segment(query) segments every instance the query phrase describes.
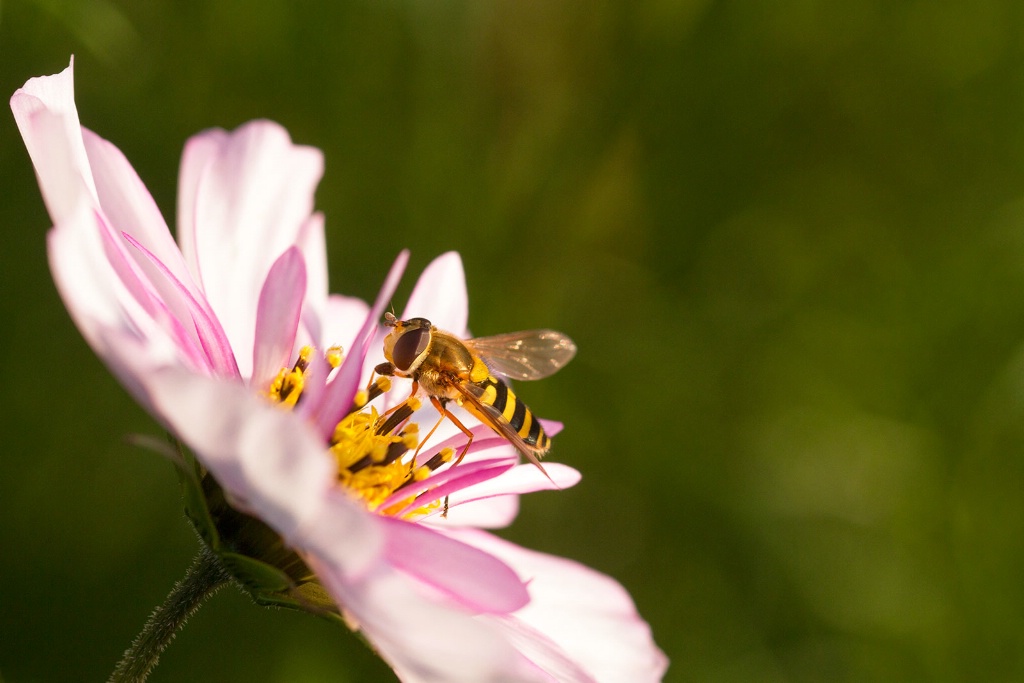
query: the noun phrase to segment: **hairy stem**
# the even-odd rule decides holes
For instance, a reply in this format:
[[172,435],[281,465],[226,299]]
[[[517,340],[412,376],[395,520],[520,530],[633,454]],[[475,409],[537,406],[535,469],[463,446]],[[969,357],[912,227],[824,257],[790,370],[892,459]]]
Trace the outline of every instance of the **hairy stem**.
[[145,681],[157,663],[160,655],[192,614],[199,608],[206,599],[232,579],[213,553],[204,545],[183,579],[176,584],[167,598],[152,614],[142,630],[117,665],[107,683],[133,683]]

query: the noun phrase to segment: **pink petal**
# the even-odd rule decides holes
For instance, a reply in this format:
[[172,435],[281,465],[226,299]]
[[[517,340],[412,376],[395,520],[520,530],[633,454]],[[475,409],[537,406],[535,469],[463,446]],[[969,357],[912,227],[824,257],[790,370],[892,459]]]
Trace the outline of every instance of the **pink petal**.
[[[312,213],[314,192],[323,168],[322,153],[314,148],[293,145],[286,131],[278,125],[267,121],[257,121],[244,125],[224,138],[216,154],[201,145],[195,156],[206,160],[206,168],[195,185],[182,187],[182,191],[196,190],[194,198],[181,200],[187,206],[194,206],[194,247],[200,275],[208,300],[221,321],[234,349],[252,348],[255,334],[256,301],[270,267],[283,251],[298,242],[304,226]],[[249,358],[239,358],[239,368],[243,377],[250,376]]]
[[142,349],[133,349],[131,353],[142,353],[148,360],[165,364],[181,364],[200,371],[210,369],[206,357],[196,340],[171,313],[142,276],[136,263],[128,257],[122,238],[114,235],[100,214],[90,204],[82,203],[49,233],[48,242],[51,269],[59,292],[73,319],[89,343],[137,397],[136,382],[126,375],[120,348],[107,346],[103,336],[109,331],[123,331],[127,337],[146,341]]
[[423,272],[414,288],[401,318],[423,317],[431,321],[436,327],[461,337],[466,337],[468,317],[468,298],[463,267],[458,252],[448,252],[434,259]]
[[133,320],[149,317],[138,301],[129,293],[108,259],[104,243],[102,221],[91,206],[81,204],[48,234],[48,249],[51,270],[58,289],[72,317],[91,345],[97,341],[97,333],[101,327],[131,327]]
[[178,281],[188,286],[194,296],[199,290],[193,284],[181,254],[154,200],[128,161],[116,146],[87,129],[82,129],[82,135],[103,213],[115,230],[129,234],[159,260]]
[[385,523],[387,539],[384,552],[391,565],[421,580],[449,596],[467,609],[476,612],[504,614],[522,608],[529,599],[526,588],[514,571],[487,553],[447,537],[421,525],[391,518],[382,518]]
[[482,460],[469,463],[464,462],[434,474],[427,479],[413,482],[395,492],[379,505],[384,510],[412,496],[418,497],[400,511],[396,512],[394,516],[401,516],[413,509],[429,504],[464,488],[493,478],[515,466],[516,459],[511,457]]
[[[529,604],[511,616],[499,618],[520,634],[536,633],[551,641],[569,660],[579,665],[596,680],[604,682],[641,683],[661,680],[669,661],[652,640],[649,626],[637,613],[633,601],[621,585],[607,576],[573,561],[525,549],[481,531],[455,530],[445,533],[506,561],[528,583],[531,600]],[[563,656],[541,641],[525,642],[518,648],[544,668],[564,664]]]
[[546,490],[564,490],[577,484],[581,479],[581,475],[576,469],[557,462],[546,462],[547,476],[530,463],[518,465],[498,477],[459,492],[459,497],[466,501],[479,500],[493,496],[517,495]]
[[549,437],[553,437],[562,431],[564,427],[563,422],[545,419],[539,419],[545,431]]
[[[101,237],[100,221],[90,206],[80,205],[77,213],[66,216],[63,224],[51,230],[47,237],[48,257],[56,286],[72,318],[88,343],[130,392],[145,406],[151,409],[151,402],[134,368],[139,363],[173,364],[179,361],[180,347],[169,339],[126,290],[107,260]],[[118,337],[114,344],[110,342],[111,334]],[[122,337],[127,343],[119,343]]]
[[[236,374],[235,363],[227,341],[200,291],[193,283],[181,255],[168,230],[151,196],[127,160],[115,146],[83,128],[82,134],[106,221],[119,233],[125,233],[138,250],[123,250],[118,240],[109,244],[108,257],[114,262],[123,257],[132,259],[137,265],[138,274],[129,275],[124,269],[120,270],[123,282],[131,288],[133,280],[145,281],[145,297],[158,299],[177,321],[191,326],[193,321],[200,320],[198,341],[212,352],[211,363],[218,372],[227,375]],[[137,292],[135,297],[145,305],[142,294]]]
[[[517,452],[508,440],[496,434],[489,426],[479,423],[469,428],[474,438],[461,465],[477,461],[486,454],[488,458],[495,456],[494,449],[500,449],[511,458],[518,459]],[[431,452],[437,452],[445,448],[453,448],[458,456],[465,446],[466,437],[458,428],[451,427],[456,433],[450,437],[435,444],[431,443],[426,449]],[[417,413],[417,419],[422,420],[420,425],[433,425],[432,416],[425,408]],[[465,424],[472,421],[459,414],[459,419]],[[444,426],[438,429],[438,433],[443,432]]]
[[385,540],[385,531],[381,523],[381,518],[369,513],[359,505],[354,503],[344,490],[335,485],[330,488],[323,497],[323,506],[289,539],[290,543],[306,557],[319,557],[322,567],[330,567],[329,571],[348,580],[360,580],[384,562],[383,551]]
[[572,487],[582,478],[577,470],[559,463],[544,463],[550,479],[532,464],[524,464],[511,468],[496,476],[468,486],[464,486],[450,494],[448,501],[448,516],[443,518],[438,512],[421,520],[444,527],[501,528],[511,523],[518,511],[518,495],[546,490],[560,490]]
[[205,353],[210,367],[218,374],[225,377],[239,377],[239,372],[233,351],[217,318],[209,311],[205,301],[194,297],[187,286],[176,279],[166,266],[142,245],[129,235],[123,234],[124,239],[145,257],[145,261],[138,261],[149,265],[150,279],[146,280],[146,285],[155,289],[154,298],[174,309],[173,313],[177,314],[177,320],[188,321],[193,325],[198,341]]
[[306,269],[302,253],[295,246],[284,252],[271,268],[260,294],[257,311],[255,344],[253,351],[253,373],[250,388],[264,392],[280,369],[290,364],[304,299],[306,294]]
[[[116,327],[123,325],[146,326],[145,316],[161,319],[164,329],[178,339],[179,350],[198,368],[205,364],[196,353],[193,344],[202,338],[190,338],[183,322],[191,326],[188,307],[178,290],[189,288],[176,277],[177,287],[169,285],[163,275],[155,276],[154,261],[161,264],[160,269],[185,274],[165,225],[141,182],[118,150],[91,133],[80,128],[73,100],[72,66],[68,69],[56,76],[31,79],[12,99],[12,106],[37,169],[44,194],[58,230],[91,230],[102,246],[102,257],[94,251],[89,257],[68,252],[54,261],[55,276],[67,282],[79,278],[71,272],[106,265],[110,274],[93,273],[92,287],[105,277],[107,297],[88,303],[82,293],[64,285],[62,293],[68,306],[80,309],[72,313],[80,327],[85,328],[85,309],[96,315],[99,307],[110,307],[102,314],[107,326]],[[141,259],[124,248],[120,236],[112,230],[106,214],[91,216],[78,210],[83,203],[99,209],[101,197],[107,203],[114,219],[127,223],[155,245],[167,262],[152,256]],[[87,243],[97,244],[91,237],[81,233],[82,247]],[[100,186],[98,193],[91,164],[95,163]],[[62,239],[58,234],[50,244],[60,244]],[[84,258],[94,259],[91,264],[84,264]],[[89,340],[96,341],[95,330]],[[128,292],[136,301],[128,300]]]
[[392,296],[408,261],[409,254],[407,250],[403,250],[396,259],[389,272],[374,304],[364,322],[335,377],[325,389],[316,409],[317,423],[325,441],[329,438],[338,422],[350,408],[362,377],[362,368],[368,349],[368,344],[372,337],[384,308]]
[[317,411],[325,390],[328,379],[333,369],[323,354],[317,353],[310,360],[305,376],[302,399],[293,411],[304,420],[315,422],[312,417]]
[[[376,366],[386,360],[383,354],[383,339],[390,330],[378,324],[373,331],[367,346],[368,352],[364,360],[362,375],[369,378]],[[383,411],[408,397],[411,385],[410,381],[399,378],[392,378],[393,389],[381,398],[378,407]]]

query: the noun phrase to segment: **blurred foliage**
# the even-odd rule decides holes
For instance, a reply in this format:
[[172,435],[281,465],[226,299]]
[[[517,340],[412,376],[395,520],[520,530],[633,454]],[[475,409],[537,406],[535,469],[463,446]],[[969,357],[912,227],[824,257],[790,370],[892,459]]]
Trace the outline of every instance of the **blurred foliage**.
[[[572,491],[531,496],[507,536],[532,547],[579,559],[623,581],[673,662],[670,681],[1019,681],[1024,673],[1024,7],[1010,0],[717,2],[712,0],[533,0],[293,2],[282,0],[7,0],[0,16],[0,91],[11,93],[29,77],[58,72],[76,53],[77,98],[82,121],[125,151],[165,212],[173,217],[178,156],[188,135],[265,116],[283,123],[297,141],[323,148],[328,163],[317,204],[327,215],[333,290],[370,298],[398,249],[413,248],[413,273],[442,251],[458,248],[466,260],[473,330],[480,335],[547,325],[573,334],[582,351],[565,372],[520,391],[537,412],[566,421],[552,457],[582,469],[584,481]],[[43,244],[47,220],[23,146],[9,115],[0,130],[5,242],[0,254],[0,347],[7,369],[0,479],[0,671],[7,681],[101,680],[192,558],[196,542],[183,518],[172,466],[125,443],[124,434],[157,432],[82,343],[50,283]],[[228,590],[203,609],[169,650],[152,681],[387,681],[389,673],[356,639],[318,619],[257,608]]]

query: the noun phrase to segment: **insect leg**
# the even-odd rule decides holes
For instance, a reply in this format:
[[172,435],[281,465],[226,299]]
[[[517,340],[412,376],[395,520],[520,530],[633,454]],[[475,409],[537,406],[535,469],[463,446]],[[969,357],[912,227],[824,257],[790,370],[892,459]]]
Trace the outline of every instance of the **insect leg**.
[[459,464],[463,459],[467,453],[474,438],[473,432],[464,425],[450,412],[446,408],[436,397],[431,397],[431,401],[434,406],[441,414],[442,418],[446,417],[467,436],[467,441],[455,462],[454,460],[453,466]]
[[[415,470],[417,457],[424,446],[436,430],[444,420],[446,411],[442,408],[439,408],[440,413],[440,417],[434,425],[420,442],[415,452],[411,461],[411,468]],[[433,402],[436,399],[432,399]]]
[[[467,436],[467,441],[457,459],[453,462],[452,467],[458,465],[463,459],[467,453],[474,438],[473,433],[455,417],[452,413],[448,411],[443,403],[435,397],[431,397],[431,401],[434,406],[441,414],[441,418],[428,435],[428,438],[442,421],[446,417],[462,431]],[[445,496],[443,507],[442,517],[446,518],[449,510],[449,497]]]
[[391,377],[395,376],[395,368],[393,364],[389,362],[385,362],[375,366],[371,373],[367,387],[367,391],[369,391],[374,382],[374,375],[378,375]]

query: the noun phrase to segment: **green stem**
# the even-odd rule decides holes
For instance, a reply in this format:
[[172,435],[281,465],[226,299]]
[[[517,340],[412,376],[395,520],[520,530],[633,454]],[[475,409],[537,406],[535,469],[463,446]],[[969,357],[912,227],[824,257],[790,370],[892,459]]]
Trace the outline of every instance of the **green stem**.
[[183,579],[176,584],[162,605],[153,612],[143,629],[126,652],[109,678],[108,683],[140,683],[145,680],[157,663],[161,654],[187,620],[201,605],[205,600],[230,580],[230,576],[213,553],[204,545]]

